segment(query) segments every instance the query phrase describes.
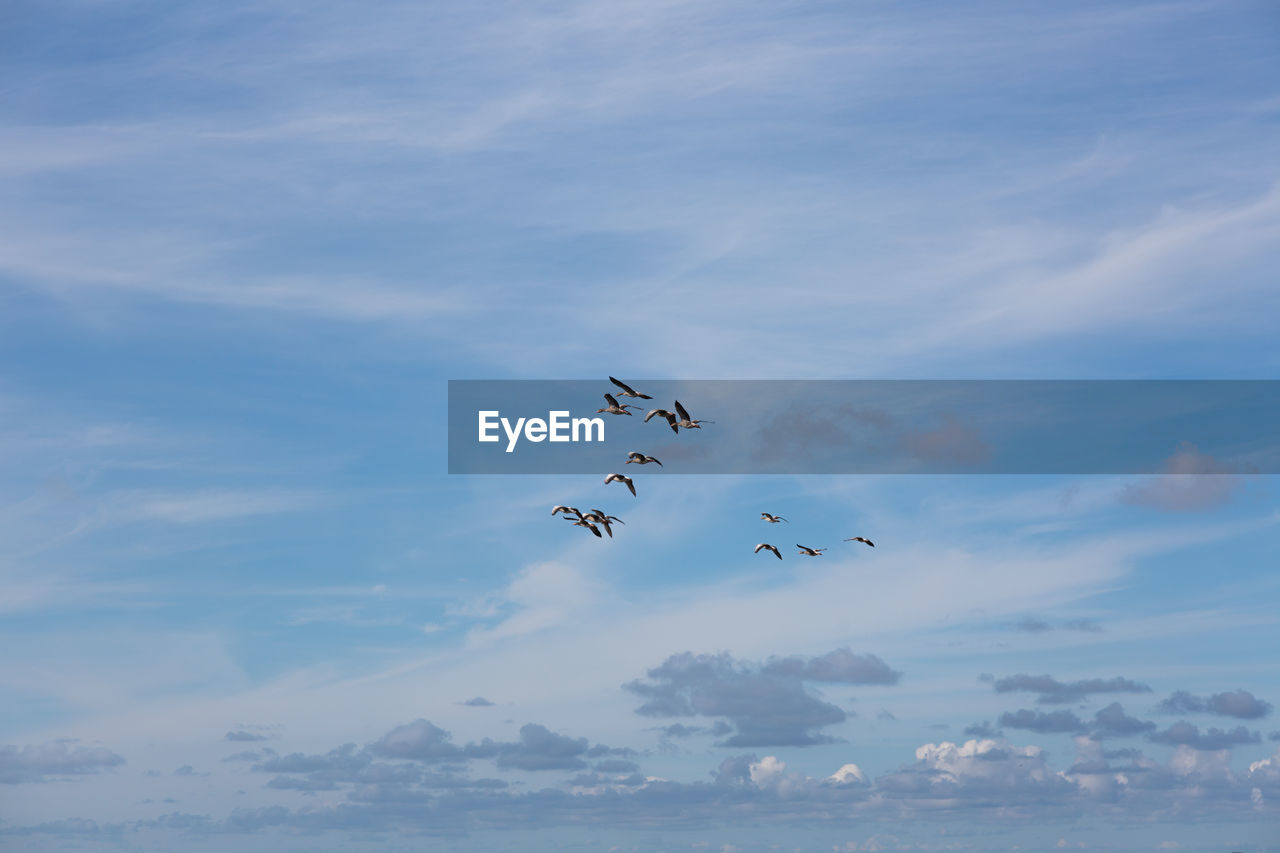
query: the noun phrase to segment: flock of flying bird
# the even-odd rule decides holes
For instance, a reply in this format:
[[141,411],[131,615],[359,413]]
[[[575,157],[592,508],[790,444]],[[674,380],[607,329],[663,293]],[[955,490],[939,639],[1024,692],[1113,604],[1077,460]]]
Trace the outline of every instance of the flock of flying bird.
[[[811,556],[820,556],[828,548],[814,548],[797,544],[800,555]],[[766,543],[761,543],[756,545],[753,553],[758,553],[762,550],[768,550],[781,560],[782,556],[777,546]],[[771,523],[788,522],[785,518],[771,514],[767,512],[761,512],[761,520]],[[844,541],[854,541],[863,543],[870,547],[875,547],[874,543],[866,537],[858,536],[845,539]]]
[[[552,509],[552,517],[563,512],[563,518],[601,538],[601,528],[612,539],[612,524],[625,524],[622,520],[595,507],[584,513],[574,507],[558,505]],[[677,399],[674,403],[675,413],[659,408],[651,409],[643,418],[646,423],[655,416],[665,419],[673,432],[678,433],[680,429],[700,429],[702,423],[714,423],[714,421],[694,419]],[[599,413],[632,416],[631,410],[643,407],[628,404],[619,404],[614,394],[604,393],[604,397],[609,406],[595,410]],[[619,389],[616,396],[649,400],[652,396],[638,392],[610,375],[609,380]],[[622,482],[634,497],[637,493],[633,479],[615,471],[605,478],[604,483]],[[635,451],[630,451],[625,464],[662,464],[657,458]],[[820,557],[827,548],[814,548],[797,544],[800,555]],[[764,550],[772,552],[779,560],[782,556],[777,546],[767,543],[756,544],[754,554]],[[762,511],[761,520],[774,524],[788,521],[785,518]],[[856,536],[843,540],[849,542],[859,542],[874,548],[874,543],[866,537]]]

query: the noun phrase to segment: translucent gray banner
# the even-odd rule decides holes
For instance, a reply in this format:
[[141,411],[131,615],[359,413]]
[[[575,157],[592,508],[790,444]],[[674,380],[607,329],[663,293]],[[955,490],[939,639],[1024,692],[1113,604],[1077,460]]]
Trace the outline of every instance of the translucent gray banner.
[[449,382],[449,472],[460,474],[573,474],[639,470],[639,460],[627,463],[631,451],[659,460],[642,465],[646,474],[1157,474],[1280,473],[1280,382],[1267,380],[1088,381],[858,380],[651,380],[620,378],[629,389],[652,399],[630,396],[611,380],[457,380]]

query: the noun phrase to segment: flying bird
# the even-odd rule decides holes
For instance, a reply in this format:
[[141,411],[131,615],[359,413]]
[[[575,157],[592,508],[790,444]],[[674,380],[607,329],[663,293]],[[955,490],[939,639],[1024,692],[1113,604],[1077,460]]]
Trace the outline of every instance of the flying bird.
[[654,457],[633,451],[628,453],[627,465],[633,463],[643,465],[651,463],[655,463],[662,467],[661,461]]
[[825,548],[820,548],[816,549],[796,544],[802,554],[810,556],[820,556],[823,551],[828,550]]
[[556,505],[553,509],[551,514],[554,516],[558,513],[563,512],[566,514],[566,518],[568,518],[570,513],[581,518],[582,514],[577,508],[560,505]]
[[604,528],[609,537],[612,538],[611,524],[607,516],[600,515],[594,512],[590,512],[583,516],[582,521],[594,524]]
[[859,536],[846,539],[843,541],[852,541],[865,543],[868,547],[875,547],[874,543],[870,540],[864,537]]
[[621,520],[615,516],[608,515],[604,511],[597,509],[593,509],[583,518],[592,521],[602,527],[611,539],[613,535],[611,528],[612,523],[624,524]]
[[621,474],[617,473],[610,473],[604,481],[605,485],[615,481],[624,482],[634,497],[636,493],[633,481],[632,479]]
[[587,529],[598,538],[603,538],[599,530],[592,521],[588,520],[589,516],[584,516],[576,520],[570,519],[566,517],[566,520],[570,520],[573,525],[583,527]]
[[785,522],[789,523],[785,518],[773,515],[767,512],[761,512],[761,519],[771,523]]
[[597,409],[596,413],[609,413],[617,415],[631,415],[630,408],[640,408],[628,404],[620,405],[612,395],[607,393],[603,395],[608,403],[608,407]]
[[664,409],[651,409],[645,416],[643,421],[648,422],[652,417],[657,416],[664,418],[668,423],[673,431],[678,434],[678,429],[677,416],[673,413]]
[[609,380],[620,389],[620,396],[644,399],[653,399],[650,395],[643,394],[636,391],[626,384],[615,378],[610,375]]
[[761,543],[756,546],[753,553],[759,553],[763,548],[774,553],[777,558],[781,560],[782,558],[780,553],[777,547],[773,545],[765,543]]
[[677,399],[675,406],[680,419],[678,426],[687,429],[698,429],[702,423],[713,423],[715,421],[691,419],[687,411]]
[[626,524],[620,518],[611,515],[607,515],[604,511],[594,507],[590,512],[605,520],[613,523]]

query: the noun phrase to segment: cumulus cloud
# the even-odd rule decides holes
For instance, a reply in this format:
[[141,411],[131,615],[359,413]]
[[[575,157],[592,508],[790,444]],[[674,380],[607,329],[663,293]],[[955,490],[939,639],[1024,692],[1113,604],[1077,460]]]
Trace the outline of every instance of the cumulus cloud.
[[731,722],[735,733],[722,744],[737,747],[770,746],[802,746],[830,742],[834,739],[815,730],[846,721],[848,714],[836,705],[826,702],[805,685],[805,681],[850,684],[895,684],[901,676],[875,655],[857,655],[846,649],[839,649],[825,655],[808,659],[797,657],[773,658],[761,665],[736,661],[726,653],[696,655],[690,652],[671,656],[661,666],[648,670],[648,681],[636,680],[623,686],[646,700],[636,711],[645,716],[696,716],[721,717]]
[[764,667],[766,673],[788,675],[811,681],[863,685],[892,685],[899,681],[901,673],[893,670],[882,660],[874,655],[856,655],[846,648],[841,648],[819,657],[805,659],[797,657],[778,658],[770,659]]
[[636,762],[624,759],[615,758],[604,760],[596,763],[592,768],[595,772],[602,773],[634,773],[639,770],[639,766]]
[[1002,732],[987,721],[976,723],[966,727],[962,732],[967,736],[980,739],[992,739],[1000,736]]
[[850,763],[843,765],[834,773],[829,776],[828,780],[836,784],[844,785],[855,784],[864,785],[869,784],[868,778],[856,764]]
[[236,742],[252,742],[266,740],[269,738],[265,735],[259,734],[244,730],[237,730],[235,731],[228,731],[225,735],[225,740]]
[[1078,701],[1091,694],[1114,693],[1151,693],[1150,687],[1122,677],[1106,679],[1094,678],[1065,683],[1047,675],[1018,674],[1000,679],[991,679],[996,693],[1019,692],[1029,692],[1038,693],[1037,702],[1044,704],[1064,704]]
[[1084,722],[1069,711],[1051,711],[1047,713],[1040,711],[1027,711],[1006,712],[1000,715],[1000,725],[1014,729],[1023,729],[1041,734],[1050,734],[1073,733],[1084,730]]
[[[1158,772],[1160,768],[1156,763],[1143,756],[1140,750],[1132,749],[1108,751],[1103,748],[1102,742],[1089,736],[1082,735],[1075,738],[1076,753],[1074,762],[1064,775],[1076,783],[1085,797],[1102,802],[1117,802],[1136,785],[1140,787],[1149,783],[1153,773]],[[1116,765],[1111,762],[1117,759],[1125,760],[1124,764]]]
[[1191,747],[1196,750],[1206,751],[1223,750],[1238,745],[1260,743],[1260,738],[1257,732],[1251,732],[1242,725],[1228,731],[1212,727],[1203,732],[1195,725],[1185,721],[1178,721],[1165,730],[1153,733],[1150,738],[1153,742]]
[[579,769],[588,766],[583,759],[590,749],[587,738],[572,738],[552,732],[543,725],[527,724],[520,729],[518,742],[495,745],[497,755],[496,762],[498,767],[506,769],[535,770]]
[[1074,733],[1085,730],[1085,724],[1071,711],[1062,710],[1046,713],[1027,710],[1020,710],[1012,713],[1003,713],[998,720],[1000,726],[1031,731],[1039,733]]
[[947,742],[926,744],[916,750],[916,762],[877,779],[874,786],[881,796],[908,801],[920,808],[953,808],[964,802],[1001,803],[1001,807],[1011,811],[1035,805],[1044,808],[1048,803],[1072,799],[1076,791],[1075,783],[1049,768],[1042,750],[1036,746],[1019,746],[992,739],[974,739],[961,744]]
[[[491,779],[471,779],[460,772],[473,760],[492,759],[499,769],[531,771],[587,769],[589,759],[601,759],[606,768],[611,757],[626,757],[633,754],[630,749],[590,744],[586,738],[571,738],[534,723],[521,727],[518,740],[509,743],[488,738],[463,745],[454,744],[451,733],[422,718],[396,727],[363,748],[348,743],[322,754],[271,755],[253,765],[253,771],[277,774],[267,783],[270,788],[305,791],[333,790],[349,786],[372,786],[382,798],[408,789],[502,787],[507,783]],[[376,796],[367,789],[362,796]]]
[[[1086,734],[1095,739],[1133,736],[1156,730],[1156,724],[1129,716],[1119,703],[1112,703],[1095,713],[1093,720],[1086,720],[1067,710],[1059,710],[1047,712],[1025,709],[1001,714],[997,722],[1000,727],[1034,732],[1040,734]],[[964,734],[976,737],[989,739],[999,736],[999,730],[985,722],[967,727]]]
[[[1029,731],[1041,734],[1087,734],[1094,739],[1130,737],[1154,732],[1157,727],[1155,723],[1128,715],[1120,703],[1114,702],[1097,711],[1091,720],[1083,719],[1071,711],[1061,710],[1046,712],[1025,709],[1001,714],[998,723],[1001,727]],[[972,726],[966,729],[966,734],[993,736],[992,728],[985,723],[980,726]]]
[[125,762],[124,758],[104,747],[84,746],[73,740],[58,740],[36,745],[17,746],[7,745],[0,747],[0,783],[13,784],[47,782],[60,777],[90,774],[121,765]]
[[477,696],[460,703],[465,706],[472,707],[490,707],[496,704],[495,703],[483,697]]
[[[374,762],[369,750],[357,750],[355,744],[345,744],[326,753],[309,755],[300,753],[284,755],[273,755],[251,766],[257,772],[278,774],[268,782],[266,786],[275,789],[310,791],[333,790],[341,785],[370,780],[369,771]],[[377,776],[378,770],[373,769],[373,775]],[[415,768],[409,767],[414,772],[421,773]]]
[[[91,819],[75,818],[68,818],[27,826],[16,826],[0,825],[0,838],[6,835],[15,836],[44,835],[77,839],[109,839],[112,843],[119,844],[129,826],[122,823],[100,823]],[[135,823],[133,827],[140,827],[141,823]]]
[[1242,483],[1240,472],[1199,451],[1194,444],[1183,442],[1175,453],[1164,462],[1163,473],[1126,487],[1121,497],[1126,503],[1173,512],[1190,512],[1208,509],[1227,503]]
[[368,747],[369,753],[384,758],[412,760],[427,763],[435,763],[460,760],[468,757],[463,749],[452,743],[450,733],[424,719],[396,727]]
[[1113,703],[1096,712],[1093,723],[1092,732],[1094,738],[1132,736],[1152,731],[1157,727],[1154,723],[1137,719],[1126,714],[1122,706],[1118,703]]
[[722,737],[733,732],[733,726],[723,720],[717,720],[712,726],[693,726],[677,723],[662,727],[658,729],[664,738],[677,739],[683,739],[698,735],[707,735]]
[[1194,695],[1186,691],[1176,691],[1156,706],[1158,711],[1171,714],[1206,713],[1233,717],[1239,719],[1257,719],[1267,716],[1273,707],[1270,703],[1257,698],[1247,690],[1241,689],[1235,691],[1219,693],[1204,697]]
[[[339,798],[295,810],[283,806],[238,810],[222,818],[175,813],[127,825],[126,830],[162,829],[196,833],[280,831],[317,833],[371,829],[436,835],[488,830],[520,830],[569,825],[660,829],[719,826],[726,813],[749,813],[753,820],[779,825],[917,819],[928,813],[959,814],[967,821],[1096,817],[1162,818],[1204,816],[1220,820],[1271,811],[1280,791],[1280,754],[1251,763],[1247,773],[1233,774],[1226,751],[1208,752],[1178,744],[1169,763],[1161,764],[1132,749],[1107,751],[1099,740],[1079,734],[1075,762],[1065,771],[1054,770],[1041,748],[991,738],[926,744],[915,750],[915,760],[874,779],[847,755],[832,755],[831,773],[812,776],[792,770],[779,755],[742,754],[723,759],[705,781],[679,782],[642,774],[632,760],[607,757],[548,788],[521,788],[497,779],[470,778],[461,767],[377,760],[369,750],[347,745],[316,755],[283,756],[259,769],[279,771],[267,785],[280,791],[336,791]],[[537,727],[526,727],[519,741],[487,750],[496,755],[506,748],[551,758],[558,769],[608,750]],[[0,835],[31,834],[41,829],[0,824]],[[451,740],[417,725],[434,742]],[[83,832],[96,835],[101,829],[85,822]]]
[[1251,763],[1249,768],[1250,781],[1257,782],[1268,780],[1280,785],[1280,748],[1273,755],[1267,758]]

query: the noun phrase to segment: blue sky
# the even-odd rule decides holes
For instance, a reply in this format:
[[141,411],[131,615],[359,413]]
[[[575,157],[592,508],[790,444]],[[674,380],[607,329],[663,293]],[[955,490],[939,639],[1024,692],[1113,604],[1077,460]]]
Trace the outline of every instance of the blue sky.
[[[702,476],[645,478],[638,498],[582,476],[464,477],[445,474],[448,379],[694,379],[1274,379],[1280,250],[1280,16],[1269,3],[369,3],[9,3],[0,33],[0,724],[0,846],[29,850],[424,850],[1275,850],[1280,812],[1280,645],[1274,476],[1195,476],[1212,463],[1170,445],[1168,474],[1148,476]],[[627,523],[603,543],[548,516],[560,502],[607,507]],[[762,509],[788,516],[783,562],[749,549],[783,535],[758,520]],[[816,561],[788,553],[800,535],[833,549]],[[842,547],[852,535],[870,535],[876,549]]]

